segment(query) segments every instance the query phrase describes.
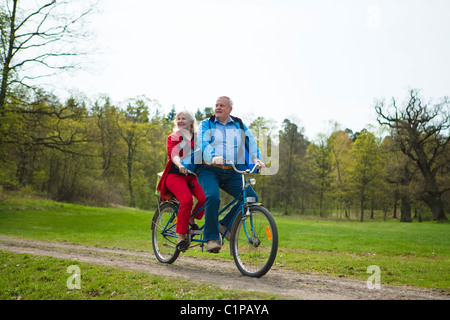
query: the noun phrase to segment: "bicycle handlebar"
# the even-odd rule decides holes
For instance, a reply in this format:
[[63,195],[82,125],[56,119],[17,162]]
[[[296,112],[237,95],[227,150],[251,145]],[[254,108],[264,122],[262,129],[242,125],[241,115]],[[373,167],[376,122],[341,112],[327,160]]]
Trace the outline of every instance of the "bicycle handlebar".
[[188,169],[187,168],[187,173],[192,175],[197,176],[197,174],[193,172]]
[[[230,164],[234,171],[240,174],[253,174],[256,169],[260,169],[262,167],[258,164],[255,164],[255,165],[252,170],[248,169],[244,171],[242,171],[238,170],[233,162],[233,161],[225,159],[224,158],[224,163]],[[192,175],[197,176],[197,174],[187,169],[187,173]]]
[[244,171],[241,171],[236,168],[235,165],[232,160],[226,160],[225,158],[224,162],[231,165],[235,172],[236,172],[240,174],[250,174],[254,172],[255,170],[260,168],[261,166],[257,164],[256,163],[252,170],[248,169]]

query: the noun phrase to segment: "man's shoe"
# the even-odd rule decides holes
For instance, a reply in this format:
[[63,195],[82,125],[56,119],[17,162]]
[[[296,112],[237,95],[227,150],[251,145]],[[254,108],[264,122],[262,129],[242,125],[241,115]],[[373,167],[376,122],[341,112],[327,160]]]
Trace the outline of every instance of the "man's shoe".
[[[221,234],[223,235],[227,228],[227,227],[220,222],[219,221],[219,226]],[[231,229],[230,229],[225,236],[225,239],[229,241],[230,241]]]
[[219,253],[221,248],[221,245],[219,244],[217,240],[209,240],[207,243],[206,248],[207,252],[214,253]]

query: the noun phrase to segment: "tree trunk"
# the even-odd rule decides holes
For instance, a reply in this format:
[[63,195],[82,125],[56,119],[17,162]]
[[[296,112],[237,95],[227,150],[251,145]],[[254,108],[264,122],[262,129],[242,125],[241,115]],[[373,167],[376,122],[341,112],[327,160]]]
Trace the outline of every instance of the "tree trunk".
[[132,183],[132,158],[129,154],[127,163],[128,181],[128,186],[130,198],[130,206],[134,208],[135,206],[135,197],[133,188]]
[[323,193],[321,190],[319,197],[320,200],[319,205],[319,211],[320,217],[323,217]]
[[416,161],[425,179],[425,201],[429,206],[432,212],[434,221],[447,221],[444,211],[444,207],[440,198],[440,193],[439,193],[435,174],[433,173],[425,159],[426,159],[425,155],[421,154],[418,155],[423,157]]
[[361,212],[360,221],[363,222],[364,212],[364,206],[365,196],[364,191],[365,187],[361,188],[361,196],[360,198],[361,202],[361,206],[360,208]]
[[10,65],[13,55],[13,51],[15,39],[15,23],[17,7],[17,0],[14,0],[13,3],[12,14],[10,24],[10,31],[8,47],[7,54],[4,61],[3,65],[3,69],[1,85],[0,92],[0,115],[4,116],[4,111],[6,100],[7,89],[8,85],[8,81],[10,69]]
[[398,198],[398,191],[396,190],[394,194],[394,206],[393,215],[393,219],[397,219],[397,214],[398,200],[399,196]]
[[403,222],[412,222],[411,213],[411,202],[408,196],[404,195],[402,195],[401,202],[401,217],[400,221]]
[[372,193],[371,208],[371,214],[370,218],[373,219],[374,219],[374,213],[375,201],[374,196]]
[[427,203],[431,210],[433,215],[433,220],[438,221],[446,221],[448,220],[445,214],[444,209],[443,203],[438,195],[430,195],[425,197],[425,202]]

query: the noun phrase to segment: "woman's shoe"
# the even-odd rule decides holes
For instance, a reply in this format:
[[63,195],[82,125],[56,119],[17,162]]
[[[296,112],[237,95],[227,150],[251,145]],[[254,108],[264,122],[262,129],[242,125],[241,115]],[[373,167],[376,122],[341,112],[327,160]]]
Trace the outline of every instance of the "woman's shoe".
[[191,224],[192,223],[189,223],[190,229],[193,230],[199,230],[199,226],[195,223]]
[[178,243],[176,247],[179,251],[184,252],[189,248],[189,242],[187,240],[183,240],[179,242]]

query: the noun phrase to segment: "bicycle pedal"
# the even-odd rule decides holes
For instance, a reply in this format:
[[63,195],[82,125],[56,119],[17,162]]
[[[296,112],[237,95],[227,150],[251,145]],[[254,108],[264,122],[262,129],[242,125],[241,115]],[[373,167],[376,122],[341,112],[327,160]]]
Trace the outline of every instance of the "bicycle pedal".
[[195,235],[199,235],[203,234],[203,231],[201,230],[194,230],[190,229],[188,232],[188,234]]
[[188,247],[181,247],[177,246],[177,248],[181,253],[185,253],[188,249]]

